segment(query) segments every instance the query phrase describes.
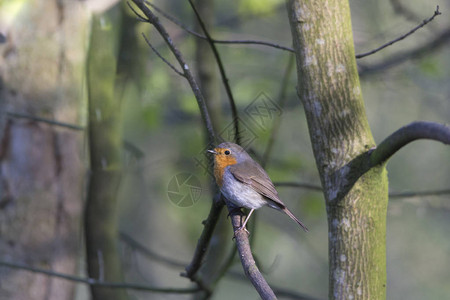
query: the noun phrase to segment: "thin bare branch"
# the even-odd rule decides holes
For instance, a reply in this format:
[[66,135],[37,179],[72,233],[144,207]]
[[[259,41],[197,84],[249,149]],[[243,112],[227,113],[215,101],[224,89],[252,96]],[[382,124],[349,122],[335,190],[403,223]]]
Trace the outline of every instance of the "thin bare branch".
[[222,60],[216,47],[201,17],[192,0],[188,0],[196,16],[200,26],[202,29],[210,46],[216,60],[219,69],[223,84],[230,102],[235,133],[235,142],[240,145],[240,138],[239,123],[238,114],[234,98],[231,89],[229,85],[228,80]]
[[[440,190],[419,191],[399,192],[389,192],[389,198],[409,198],[429,196],[438,196],[450,194],[450,189],[444,189]],[[322,186],[318,185],[306,183],[294,182],[274,182],[274,185],[278,187],[291,187],[308,189],[319,192],[322,192]]]
[[[289,80],[291,76],[295,62],[295,56],[290,55],[281,81],[279,93],[278,97],[279,105],[280,109],[283,110],[287,98],[286,95],[288,87]],[[276,137],[277,137],[281,122],[281,117],[276,115],[275,117],[270,134],[269,140],[265,149],[261,163],[262,167],[266,167],[270,157]]]
[[228,207],[230,214],[231,221],[234,229],[234,235],[236,244],[244,271],[246,275],[250,280],[253,285],[263,300],[270,299],[277,299],[273,291],[270,287],[267,282],[262,275],[257,266],[252,254],[248,237],[248,233],[244,230],[239,230],[239,229],[243,222],[243,215],[234,207]]
[[179,75],[183,77],[185,77],[185,74],[177,70],[175,66],[174,66],[161,55],[153,46],[147,38],[143,32],[142,35],[148,45],[159,58],[165,63],[175,72]]
[[73,124],[65,123],[40,117],[24,114],[13,112],[6,112],[6,113],[9,117],[26,119],[31,120],[37,122],[45,123],[50,125],[57,126],[69,129],[82,131],[86,129],[82,126],[77,125]]
[[215,140],[215,134],[211,120],[202,94],[200,89],[193,76],[188,65],[183,57],[181,53],[175,45],[172,39],[166,30],[162,25],[159,20],[147,6],[145,5],[143,0],[133,0],[133,2],[141,11],[147,18],[149,23],[153,25],[158,32],[166,43],[178,62],[183,71],[184,76],[188,82],[196,98],[201,114],[203,122],[208,134],[208,144],[214,144]]
[[379,72],[383,71],[401,64],[408,60],[415,59],[425,56],[429,56],[431,51],[435,51],[440,48],[446,45],[450,39],[450,27],[448,29],[442,32],[433,39],[424,44],[412,49],[397,54],[392,56],[387,59],[375,64],[369,65],[358,64],[359,73],[360,77],[362,77]]
[[257,40],[221,40],[213,39],[213,42],[219,44],[240,44],[259,45],[266,46],[294,53],[294,49],[289,47],[270,42]]
[[149,20],[145,18],[134,9],[129,2],[130,1],[127,1],[127,5],[137,17],[140,21],[145,22],[149,22]]
[[445,144],[450,144],[450,127],[442,124],[431,122],[419,121],[421,122],[414,122],[401,128],[389,136],[376,147],[370,154],[370,168],[385,162],[395,153],[410,142],[420,139],[427,139],[439,141]]
[[163,263],[169,266],[179,268],[183,268],[186,264],[185,262],[179,261],[170,257],[167,257],[157,253],[144,246],[129,235],[123,232],[119,232],[119,235],[122,240],[128,245],[132,248],[138,251],[150,259],[155,260],[161,263]]
[[193,279],[195,275],[199,269],[202,263],[204,257],[206,253],[207,247],[211,238],[218,219],[224,206],[224,202],[219,200],[220,201],[213,201],[207,220],[203,221],[204,229],[197,243],[197,246],[193,256],[192,260],[189,265],[185,268],[186,272],[185,272],[180,275]]
[[[165,263],[170,266],[179,267],[185,266],[186,263],[178,261],[172,258],[169,258],[154,252],[134,239],[126,233],[121,232],[120,235],[121,239],[131,247],[148,258],[156,261]],[[215,285],[223,276],[227,275],[230,279],[234,280],[239,281],[245,280],[245,276],[239,271],[229,271],[229,268],[232,264],[234,260],[238,248],[234,247],[229,256],[225,261],[222,269],[218,272],[218,276],[214,282]],[[274,286],[273,290],[278,297],[293,299],[304,300],[316,300],[319,299],[296,291],[292,291],[287,289],[279,288]]]
[[91,286],[108,287],[108,288],[125,289],[139,290],[143,291],[159,293],[170,293],[181,294],[194,293],[200,290],[197,288],[165,288],[153,287],[146,285],[129,283],[115,282],[110,282],[102,281],[91,278],[85,278],[67,274],[52,271],[34,267],[22,264],[9,262],[5,261],[0,261],[0,266],[27,271],[35,273],[43,274],[49,276],[59,278],[65,280],[86,284]]
[[391,192],[389,195],[390,198],[395,198],[399,199],[406,198],[414,198],[430,196],[437,196],[446,195],[450,194],[450,189],[445,189],[441,190],[433,190],[425,191],[405,192]]
[[[201,91],[181,53],[174,44],[172,39],[157,17],[153,13],[145,4],[143,0],[133,0],[133,2],[142,12],[148,19],[149,23],[151,23],[159,33],[166,43],[178,62],[182,69],[186,79],[189,83],[192,90],[196,98],[201,114],[204,125],[207,131],[207,137],[208,145],[214,145],[215,141],[215,134],[208,110]],[[224,205],[222,201],[214,201],[213,199],[211,206],[210,212],[207,219],[204,223],[204,228],[199,240],[191,262],[186,268],[186,272],[182,274],[195,281],[195,276],[201,265],[219,217]],[[201,282],[197,280],[197,285],[201,287]]]
[[[256,40],[224,40],[214,39],[210,38],[212,42],[218,44],[242,44],[261,45],[270,47],[275,48],[293,53],[295,51],[292,48],[276,44],[271,42]],[[184,30],[190,34],[196,37],[201,39],[208,40],[208,37],[194,31],[190,29],[184,24],[172,16],[168,14],[158,7],[149,1],[145,1],[146,3],[160,13],[164,17]]]
[[402,40],[411,35],[419,29],[423,27],[427,24],[431,22],[437,16],[442,14],[439,10],[439,6],[437,6],[435,11],[433,15],[429,18],[422,21],[422,23],[415,27],[407,33],[383,45],[375,49],[368,52],[356,55],[356,58],[359,59],[373,54],[389,46]]

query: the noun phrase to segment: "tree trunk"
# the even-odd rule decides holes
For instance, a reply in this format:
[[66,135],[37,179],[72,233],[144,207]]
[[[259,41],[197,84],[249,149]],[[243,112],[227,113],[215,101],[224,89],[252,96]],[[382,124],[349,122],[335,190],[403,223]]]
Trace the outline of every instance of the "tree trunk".
[[[88,271],[89,277],[108,282],[123,282],[123,276],[121,262],[118,250],[118,226],[117,197],[122,173],[121,152],[122,143],[121,128],[121,115],[120,102],[115,95],[117,62],[118,58],[122,16],[120,3],[103,14],[93,16],[91,40],[88,58],[89,129],[89,143],[91,167],[91,171],[85,215],[85,227]],[[126,290],[91,286],[93,299],[107,299],[112,300],[128,298]]]
[[385,239],[388,192],[387,172],[383,166],[376,167],[365,173],[360,167],[369,149],[375,146],[366,117],[356,65],[351,25],[351,19],[348,1],[290,0],[287,5],[297,62],[299,96],[304,106],[315,157],[324,190],[328,218],[329,234],[329,299],[384,299],[386,291]]
[[[81,216],[83,201],[85,171],[83,149],[84,138],[82,129],[83,111],[85,100],[83,89],[86,39],[89,33],[89,17],[78,1],[0,1],[0,30],[7,38],[0,46],[0,181],[0,259],[69,274],[76,274],[80,251],[79,242],[81,238]],[[75,285],[71,282],[25,271],[0,268],[0,293],[2,299],[72,299]]]

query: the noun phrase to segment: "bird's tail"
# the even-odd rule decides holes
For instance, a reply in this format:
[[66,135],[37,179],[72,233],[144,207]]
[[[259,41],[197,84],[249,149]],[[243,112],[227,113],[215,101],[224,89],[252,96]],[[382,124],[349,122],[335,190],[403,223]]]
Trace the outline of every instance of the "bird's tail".
[[288,216],[299,224],[305,232],[307,232],[309,231],[307,227],[292,213],[289,209],[285,207],[286,208],[282,209]]

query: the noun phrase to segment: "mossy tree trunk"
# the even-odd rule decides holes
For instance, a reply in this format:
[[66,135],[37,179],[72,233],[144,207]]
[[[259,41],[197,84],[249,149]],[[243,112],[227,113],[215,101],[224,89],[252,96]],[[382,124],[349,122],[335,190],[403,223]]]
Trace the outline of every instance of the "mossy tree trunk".
[[[93,17],[90,45],[88,56],[88,65],[89,127],[89,143],[91,167],[91,171],[85,215],[85,228],[88,272],[89,277],[110,282],[123,282],[123,277],[121,263],[118,251],[117,193],[122,173],[121,154],[122,139],[121,132],[121,115],[120,102],[116,96],[116,73],[119,49],[120,33],[122,14],[119,4],[104,13]],[[93,299],[128,299],[127,294],[125,290],[91,286]]]
[[357,71],[352,34],[349,1],[289,0],[287,5],[297,62],[299,96],[304,106],[314,153],[323,186],[328,217],[329,237],[329,299],[384,299],[386,292],[385,238],[388,192],[387,173],[384,166],[378,166],[366,172],[361,168],[369,150],[375,145],[367,120]]

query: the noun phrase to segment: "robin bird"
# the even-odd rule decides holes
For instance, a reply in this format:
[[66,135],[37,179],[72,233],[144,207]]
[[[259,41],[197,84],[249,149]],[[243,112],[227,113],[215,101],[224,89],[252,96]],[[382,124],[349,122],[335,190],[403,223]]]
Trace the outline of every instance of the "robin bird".
[[246,224],[254,210],[266,205],[277,210],[282,211],[295,221],[306,231],[308,231],[307,227],[297,218],[293,214],[280,199],[276,190],[271,180],[264,169],[255,161],[251,157],[242,147],[236,144],[228,142],[224,142],[212,150],[207,151],[214,154],[214,173],[215,179],[224,197],[235,206],[239,208],[243,207],[251,210],[250,211],[244,223],[239,229],[245,229]]

